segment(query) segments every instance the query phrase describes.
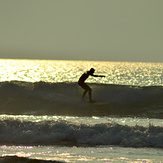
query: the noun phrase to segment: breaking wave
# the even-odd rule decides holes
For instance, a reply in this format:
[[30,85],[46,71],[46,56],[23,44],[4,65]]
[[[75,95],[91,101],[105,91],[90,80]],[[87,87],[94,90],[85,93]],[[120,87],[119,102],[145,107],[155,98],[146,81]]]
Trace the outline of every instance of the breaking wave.
[[95,84],[91,83],[89,84],[92,89],[93,94],[93,98],[98,102],[104,102],[108,105],[100,106],[89,104],[87,95],[85,101],[81,101],[81,98],[83,91],[76,83],[56,83],[36,82],[34,83],[28,82],[12,81],[10,82],[0,82],[0,114],[42,114],[55,115],[53,114],[62,115],[66,115],[89,116],[95,115],[102,116],[110,115],[123,116],[141,116],[159,118],[163,118],[163,109],[162,111],[163,103],[163,86],[144,86],[146,87],[123,85],[99,84]]
[[124,147],[146,147],[163,148],[163,127],[159,126],[154,126],[150,124],[146,127],[136,125],[136,126],[121,125],[116,123],[104,123],[92,125],[77,123],[73,123],[64,120],[60,120],[54,121],[55,120],[47,121],[34,122],[28,121],[22,121],[15,119],[9,118],[7,119],[0,119],[0,144],[12,145],[66,145],[85,146],[108,145],[116,145]]

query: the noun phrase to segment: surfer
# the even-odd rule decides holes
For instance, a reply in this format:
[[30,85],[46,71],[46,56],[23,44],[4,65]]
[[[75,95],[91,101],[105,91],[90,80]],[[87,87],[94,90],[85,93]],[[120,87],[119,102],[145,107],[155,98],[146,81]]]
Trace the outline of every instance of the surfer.
[[85,81],[89,76],[90,75],[94,77],[106,77],[102,75],[94,75],[95,70],[96,69],[92,68],[90,70],[85,73],[81,74],[83,75],[79,78],[78,85],[80,86],[85,90],[82,96],[82,98],[83,100],[87,92],[89,93],[89,102],[92,103],[96,101],[92,100],[92,92],[91,94],[92,91],[90,87],[85,83]]

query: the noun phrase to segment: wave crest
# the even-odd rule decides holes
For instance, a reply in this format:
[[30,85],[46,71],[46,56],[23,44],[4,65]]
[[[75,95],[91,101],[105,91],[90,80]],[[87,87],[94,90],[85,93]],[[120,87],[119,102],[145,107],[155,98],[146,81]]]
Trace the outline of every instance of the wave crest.
[[35,145],[68,145],[85,146],[108,145],[116,145],[126,147],[146,147],[163,148],[163,127],[150,125],[146,127],[135,125],[137,126],[131,126],[125,125],[125,126],[115,123],[104,123],[92,125],[81,124],[71,123],[65,120],[49,121],[34,122],[28,121],[23,121],[11,119],[5,119],[0,121],[0,131],[1,129],[0,136],[1,144],[8,144],[21,145],[19,144],[28,145],[32,144]]
[[159,118],[163,118],[163,113],[162,109],[163,105],[163,87],[161,86],[138,87],[132,86],[115,85],[103,84],[95,84],[91,83],[89,84],[93,91],[93,98],[98,102],[106,102],[109,104],[101,107],[94,105],[92,105],[87,102],[87,95],[85,101],[81,103],[81,97],[83,90],[75,83],[52,83],[40,82],[32,83],[16,81],[9,82],[0,82],[0,113],[3,114],[50,114],[67,115],[90,116],[95,115],[102,116],[111,115],[122,116],[126,115],[137,116],[141,116]]

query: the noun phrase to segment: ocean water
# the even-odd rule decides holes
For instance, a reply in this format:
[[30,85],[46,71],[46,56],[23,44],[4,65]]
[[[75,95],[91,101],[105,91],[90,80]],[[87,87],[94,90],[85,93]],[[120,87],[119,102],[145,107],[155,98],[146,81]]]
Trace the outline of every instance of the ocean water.
[[[104,62],[90,61],[66,61],[44,60],[7,60],[1,59],[0,62],[0,153],[0,162],[28,162],[35,159],[41,162],[131,162],[163,162],[163,63]],[[88,101],[88,94],[83,101],[81,98],[83,91],[77,84],[77,82],[82,73],[93,67],[96,75],[105,75],[105,78],[101,78],[89,77],[86,81],[92,89],[92,93],[93,99],[100,103],[105,103],[105,105],[90,104]]]

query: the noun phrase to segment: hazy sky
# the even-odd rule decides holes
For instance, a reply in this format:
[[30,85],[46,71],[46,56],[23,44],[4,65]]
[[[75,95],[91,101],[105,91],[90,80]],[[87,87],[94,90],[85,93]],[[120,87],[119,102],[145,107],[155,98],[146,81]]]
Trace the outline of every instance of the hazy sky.
[[0,0],[0,58],[50,59],[73,60],[92,60],[115,61],[130,61],[163,62],[163,0]]

